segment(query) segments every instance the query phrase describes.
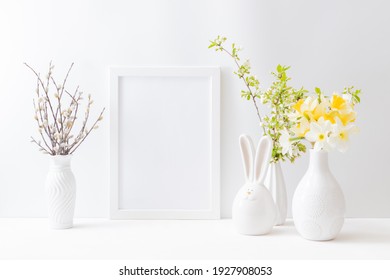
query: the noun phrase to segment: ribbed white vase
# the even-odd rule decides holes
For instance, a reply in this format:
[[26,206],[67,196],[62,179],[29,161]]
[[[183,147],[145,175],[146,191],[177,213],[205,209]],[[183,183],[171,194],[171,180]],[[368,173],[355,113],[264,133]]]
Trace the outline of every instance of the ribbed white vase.
[[287,196],[285,182],[281,166],[279,162],[275,163],[271,163],[269,166],[264,184],[268,189],[272,196],[276,207],[276,216],[275,225],[282,225],[285,223],[287,215]]
[[300,182],[294,194],[292,205],[292,212],[295,226],[300,235],[307,239],[321,241],[334,239],[340,231],[344,222],[345,202],[342,190],[330,170],[328,164],[328,153],[324,151],[318,151],[310,150],[310,161],[309,168]]
[[73,221],[76,193],[76,184],[74,175],[71,169],[71,155],[58,155],[56,156],[51,156],[51,162],[49,172],[46,179],[45,189],[46,189],[48,208],[48,214],[50,227],[54,229],[65,229],[73,227]]

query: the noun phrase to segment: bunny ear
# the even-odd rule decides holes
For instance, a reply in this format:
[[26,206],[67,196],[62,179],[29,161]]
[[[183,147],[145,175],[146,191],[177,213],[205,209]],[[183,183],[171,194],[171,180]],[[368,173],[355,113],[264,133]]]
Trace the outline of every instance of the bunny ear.
[[256,152],[255,161],[254,174],[254,178],[255,182],[261,184],[264,182],[266,174],[270,160],[273,146],[272,141],[272,139],[268,136],[263,136],[260,141],[257,148]]
[[254,163],[253,156],[253,143],[250,137],[246,135],[241,135],[239,139],[241,151],[242,158],[244,167],[245,177],[246,181],[252,181],[253,177],[253,161]]

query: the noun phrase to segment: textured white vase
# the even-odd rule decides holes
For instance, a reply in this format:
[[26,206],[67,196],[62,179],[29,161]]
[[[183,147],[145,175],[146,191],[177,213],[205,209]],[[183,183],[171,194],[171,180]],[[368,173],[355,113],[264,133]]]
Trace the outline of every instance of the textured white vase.
[[253,155],[253,144],[248,135],[240,135],[240,144],[245,174],[246,182],[243,187],[239,190],[233,202],[232,217],[234,226],[239,233],[247,235],[260,235],[269,233],[273,227],[276,215],[276,209],[271,195],[264,185],[264,181],[269,163],[272,149],[272,141],[268,136],[261,139],[257,148],[255,158]]
[[279,162],[275,163],[273,161],[269,166],[266,178],[264,183],[267,188],[271,194],[273,198],[276,208],[276,214],[275,225],[282,225],[285,223],[287,215],[287,196],[285,183],[283,174],[281,166]]
[[310,162],[308,170],[298,185],[293,198],[292,211],[295,227],[302,237],[311,240],[321,241],[334,239],[340,231],[344,223],[345,203],[344,197],[341,189],[339,185],[329,169],[328,160],[328,153],[324,151],[318,151],[310,150]]
[[51,162],[49,172],[46,179],[45,189],[46,189],[48,208],[48,214],[50,227],[54,229],[65,229],[73,227],[73,221],[76,193],[76,184],[74,175],[71,169],[71,155],[65,155],[63,156],[59,155],[57,156],[51,156]]

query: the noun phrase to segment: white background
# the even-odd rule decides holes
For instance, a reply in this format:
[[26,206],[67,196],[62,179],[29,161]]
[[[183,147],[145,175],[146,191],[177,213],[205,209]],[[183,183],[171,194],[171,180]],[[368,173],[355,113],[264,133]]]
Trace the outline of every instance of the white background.
[[[233,63],[226,57],[207,49],[208,40],[222,34],[245,47],[243,56],[251,58],[254,70],[266,88],[271,82],[269,73],[278,63],[292,65],[293,85],[311,88],[318,86],[330,93],[352,83],[363,90],[362,103],[358,108],[361,133],[354,140],[348,154],[331,153],[331,167],[342,186],[346,197],[348,217],[390,217],[389,129],[387,124],[388,106],[390,99],[388,82],[390,77],[390,31],[389,2],[376,0],[366,1],[303,1],[198,0],[76,1],[29,1],[1,0],[0,5],[0,93],[1,99],[0,122],[0,217],[44,217],[46,213],[43,184],[48,167],[48,158],[40,154],[29,141],[29,136],[35,132],[32,104],[35,82],[33,76],[22,64],[24,60],[43,72],[51,59],[56,64],[55,75],[62,78],[70,62],[75,62],[75,68],[70,79],[72,86],[79,84],[86,93],[92,93],[95,100],[95,109],[109,105],[109,67],[113,65],[130,66],[222,66],[221,103],[221,208],[223,217],[229,217],[234,195],[243,182],[243,174],[238,146],[238,135],[246,133],[258,139],[261,135],[252,104],[240,99],[239,92],[243,85],[232,75]],[[101,127],[86,142],[74,157],[73,166],[78,184],[76,217],[107,217],[109,196],[109,128],[106,118]],[[294,189],[306,169],[308,159],[307,155],[293,164],[283,164],[290,202]]]

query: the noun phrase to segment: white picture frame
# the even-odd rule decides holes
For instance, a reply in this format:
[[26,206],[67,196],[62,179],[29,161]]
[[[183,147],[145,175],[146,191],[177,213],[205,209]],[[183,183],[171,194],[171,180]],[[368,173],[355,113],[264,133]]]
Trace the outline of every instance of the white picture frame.
[[111,67],[110,73],[110,219],[220,219],[220,69],[216,67]]

